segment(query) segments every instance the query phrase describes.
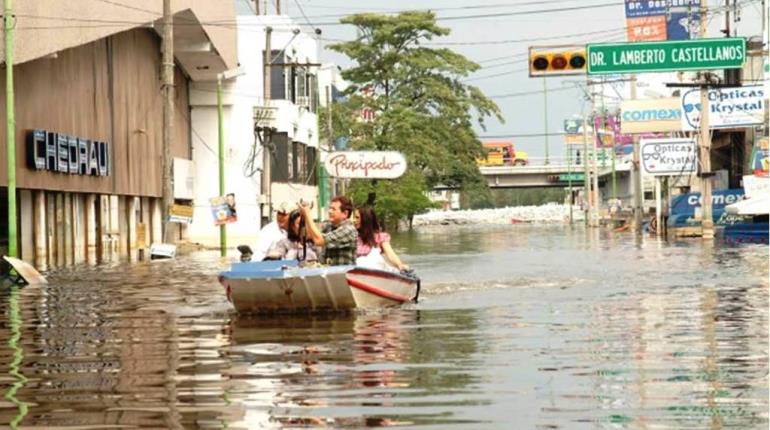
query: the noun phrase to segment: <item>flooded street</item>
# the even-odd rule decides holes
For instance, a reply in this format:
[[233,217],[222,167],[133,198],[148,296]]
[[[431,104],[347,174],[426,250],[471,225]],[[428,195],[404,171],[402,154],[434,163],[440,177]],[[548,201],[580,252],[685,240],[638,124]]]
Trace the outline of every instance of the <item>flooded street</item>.
[[477,429],[590,429],[763,429],[768,427],[768,246],[706,247],[698,240],[667,243],[648,238],[637,244],[632,235],[552,226],[435,227],[393,237],[395,248],[424,280],[420,303],[388,311],[339,316],[257,318],[235,315],[215,277],[228,266],[212,251],[172,260],[48,272],[50,286],[25,288],[3,296],[0,355],[0,425],[24,428],[351,428],[393,426]]

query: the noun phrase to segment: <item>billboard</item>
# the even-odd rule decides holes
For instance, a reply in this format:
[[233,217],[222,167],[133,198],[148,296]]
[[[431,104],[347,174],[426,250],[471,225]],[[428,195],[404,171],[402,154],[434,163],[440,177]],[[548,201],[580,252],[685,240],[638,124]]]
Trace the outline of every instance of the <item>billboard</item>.
[[625,11],[628,42],[675,40],[688,40],[697,35],[700,24],[700,0],[625,0]]
[[680,98],[673,98],[631,100],[626,100],[621,103],[621,108],[620,119],[621,125],[620,129],[623,134],[636,134],[654,132],[682,131],[682,104]]
[[697,171],[697,164],[698,160],[696,143],[694,139],[681,139],[666,138],[662,139],[642,139],[640,142],[640,149],[642,165],[642,173],[647,175],[658,176],[675,176],[688,175]]
[[[728,88],[712,89],[708,91],[709,107],[709,129],[749,127],[762,124],[764,116],[764,100],[765,94],[762,84],[735,88]],[[681,107],[684,113],[681,123],[682,130],[689,131],[699,130],[701,105],[700,89],[692,89],[681,93]]]

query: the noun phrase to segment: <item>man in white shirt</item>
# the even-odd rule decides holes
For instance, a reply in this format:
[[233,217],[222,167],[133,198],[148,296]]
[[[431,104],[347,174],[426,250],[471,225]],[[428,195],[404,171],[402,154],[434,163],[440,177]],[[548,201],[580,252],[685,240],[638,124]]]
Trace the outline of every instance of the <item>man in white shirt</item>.
[[276,213],[275,220],[267,224],[260,230],[252,259],[252,261],[262,261],[265,257],[272,246],[279,241],[287,236],[288,221],[289,219],[290,206],[288,202],[282,202],[276,206]]

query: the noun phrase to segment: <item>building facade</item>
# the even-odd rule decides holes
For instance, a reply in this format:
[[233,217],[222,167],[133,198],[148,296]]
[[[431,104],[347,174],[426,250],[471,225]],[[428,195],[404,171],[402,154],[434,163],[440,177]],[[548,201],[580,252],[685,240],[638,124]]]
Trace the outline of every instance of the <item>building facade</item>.
[[[17,227],[20,256],[40,269],[106,261],[123,257],[137,259],[151,243],[161,241],[162,152],[161,2],[137,0],[130,7],[107,2],[84,5],[79,0],[61,1],[38,0],[17,5],[14,75],[16,138]],[[189,92],[190,83],[215,79],[217,73],[235,67],[236,37],[232,29],[202,23],[234,18],[234,7],[226,2],[202,2],[180,0],[174,2],[175,99],[174,136],[171,150],[176,165],[192,158]],[[0,247],[7,247],[7,163],[0,163]],[[174,192],[183,199],[189,192],[186,181],[177,181]],[[110,17],[120,16],[119,25],[95,25]],[[6,153],[5,127],[0,132],[0,152]]]
[[[260,226],[272,218],[275,206],[281,202],[316,202],[318,197],[317,176],[318,144],[319,138],[317,113],[319,104],[317,70],[319,44],[313,35],[304,32],[287,16],[246,13],[238,16],[238,67],[222,76],[221,92],[223,109],[224,153],[224,194],[234,194],[237,218],[226,226],[227,245],[231,247],[240,244],[255,244]],[[192,136],[196,183],[194,221],[189,227],[189,240],[207,247],[217,247],[220,243],[220,229],[214,224],[210,200],[220,195],[217,172],[219,160],[218,136],[217,87],[215,83],[193,83],[191,87],[191,116],[194,132]],[[271,52],[267,68],[264,60],[268,44]]]

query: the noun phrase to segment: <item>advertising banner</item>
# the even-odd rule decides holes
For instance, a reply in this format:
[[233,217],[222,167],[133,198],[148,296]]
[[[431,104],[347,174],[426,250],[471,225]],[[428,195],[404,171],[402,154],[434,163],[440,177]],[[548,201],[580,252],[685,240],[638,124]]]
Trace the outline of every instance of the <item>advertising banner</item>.
[[752,156],[752,162],[751,169],[753,172],[754,176],[768,178],[770,175],[770,142],[768,137],[760,137],[755,143]]
[[672,40],[687,40],[697,33],[700,23],[700,0],[625,0],[625,11],[628,42]]
[[235,209],[234,194],[229,194],[226,196],[219,196],[210,199],[211,209],[212,215],[214,219],[214,224],[218,226],[235,222],[237,221],[237,217]]
[[[696,212],[700,214],[700,209],[702,201],[700,192],[682,194],[672,198],[670,206],[670,212],[669,225],[676,227],[688,225],[692,224],[696,219]],[[722,216],[725,212],[725,206],[740,201],[744,195],[744,191],[741,187],[737,189],[729,189],[715,190],[712,194],[712,215],[715,223],[720,223]]]
[[625,100],[621,103],[620,124],[621,133],[626,134],[635,134],[655,132],[681,131],[682,127],[682,108],[681,100],[677,98],[663,98],[659,99]]
[[[711,89],[708,93],[709,105],[709,129],[748,127],[761,124],[764,116],[764,88],[760,85],[732,88]],[[682,130],[689,131],[699,130],[700,119],[701,101],[699,89],[692,89],[681,93],[681,108],[684,114],[681,123]]]
[[618,114],[613,113],[602,116],[598,116],[594,118],[594,128],[597,134],[596,139],[597,145],[606,147],[628,145],[633,143],[631,135],[621,133],[620,119]]
[[194,207],[190,205],[181,205],[175,204],[170,207],[169,213],[169,222],[172,222],[186,224],[191,224],[193,219]]
[[696,171],[698,158],[696,144],[694,139],[642,139],[640,142],[640,148],[643,174],[657,176],[673,176],[688,175]]
[[659,41],[666,40],[666,19],[664,15],[653,16],[634,18],[629,18],[626,21],[627,37],[628,42],[655,41]]
[[400,177],[405,172],[407,165],[405,158],[399,152],[391,151],[344,151],[330,153],[324,162],[324,166],[331,176],[336,178],[391,179]]

